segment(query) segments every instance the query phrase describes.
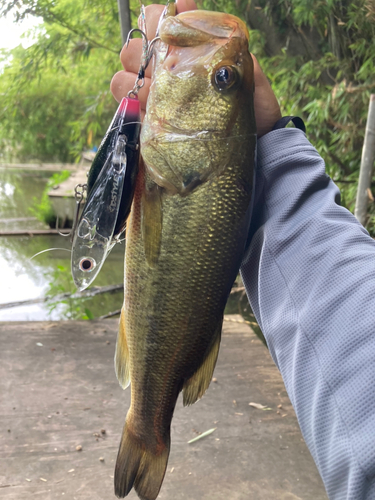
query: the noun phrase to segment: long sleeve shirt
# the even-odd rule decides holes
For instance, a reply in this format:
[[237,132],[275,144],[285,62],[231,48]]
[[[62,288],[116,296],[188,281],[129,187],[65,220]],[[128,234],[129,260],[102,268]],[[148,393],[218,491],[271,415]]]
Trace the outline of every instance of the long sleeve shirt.
[[326,174],[324,162],[301,130],[289,128],[270,132],[259,140],[253,217],[250,230],[252,238],[247,257],[241,268],[241,273],[254,314],[266,338],[271,355],[281,373],[289,396],[295,410],[305,440],[315,461],[331,500],[375,500],[375,242],[349,211],[340,206],[340,196],[338,188]]

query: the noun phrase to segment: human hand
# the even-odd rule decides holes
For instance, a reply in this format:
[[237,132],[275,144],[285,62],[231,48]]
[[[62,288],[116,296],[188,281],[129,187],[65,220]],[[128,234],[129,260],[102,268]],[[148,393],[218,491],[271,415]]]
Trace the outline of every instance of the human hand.
[[[265,75],[262,71],[256,58],[252,55],[254,63],[254,78],[255,86],[254,99],[255,113],[258,137],[260,137],[271,131],[274,124],[281,118],[281,114],[278,102]],[[122,98],[126,96],[129,91],[133,89],[134,83],[137,77],[142,51],[142,40],[137,38],[130,40],[128,47],[123,47],[120,57],[124,70],[115,74],[111,83],[111,91],[116,100],[120,102]],[[148,5],[145,10],[147,34],[150,41],[154,38],[159,20],[160,16],[164,9],[164,5]],[[140,101],[142,110],[142,119],[145,113],[147,99],[151,82],[151,65],[146,69],[145,76],[145,82],[143,87],[139,92],[138,97]],[[196,9],[197,7],[194,0],[177,0],[177,13]]]

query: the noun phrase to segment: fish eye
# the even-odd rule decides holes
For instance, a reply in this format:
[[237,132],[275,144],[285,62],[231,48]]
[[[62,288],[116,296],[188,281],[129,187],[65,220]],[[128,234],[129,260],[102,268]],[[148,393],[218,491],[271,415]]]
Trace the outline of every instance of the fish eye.
[[214,75],[214,83],[216,87],[219,91],[224,91],[229,89],[233,87],[238,81],[238,74],[237,70],[233,67],[229,66],[222,66],[215,70]]

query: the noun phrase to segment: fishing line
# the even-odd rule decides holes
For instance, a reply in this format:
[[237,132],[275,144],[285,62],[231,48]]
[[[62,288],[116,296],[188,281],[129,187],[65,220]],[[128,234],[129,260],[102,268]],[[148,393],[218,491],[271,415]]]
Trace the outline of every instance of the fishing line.
[[62,248],[49,248],[51,249],[46,249],[39,252],[35,254],[29,259],[30,261],[36,257],[37,256],[46,252],[52,251],[55,250],[61,250],[66,251],[70,253],[71,253],[71,251],[70,249]]
[[[132,122],[127,122],[123,124],[122,125],[123,128],[127,126],[127,125],[136,124],[140,124],[142,127],[142,121],[134,121]],[[114,127],[107,132],[107,134],[114,131],[119,129],[120,127],[121,126],[118,126]]]

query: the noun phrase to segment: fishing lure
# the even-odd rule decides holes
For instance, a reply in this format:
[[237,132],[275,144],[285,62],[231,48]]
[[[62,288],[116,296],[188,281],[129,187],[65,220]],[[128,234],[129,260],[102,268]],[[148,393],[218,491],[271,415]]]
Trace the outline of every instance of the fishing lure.
[[140,104],[138,100],[126,97],[122,101],[114,119],[120,123],[111,140],[112,146],[105,162],[88,194],[87,200],[80,219],[74,231],[72,250],[71,265],[73,278],[77,288],[81,291],[88,287],[97,276],[109,252],[118,241],[125,227],[126,219],[130,210],[138,167],[140,122]]
[[[132,32],[139,31],[143,38],[143,52],[138,75],[133,88],[121,102],[95,157],[88,176],[87,186],[76,186],[76,213],[72,231],[72,245],[71,268],[73,279],[80,292],[88,287],[94,280],[98,274],[108,254],[115,244],[120,241],[121,234],[124,230],[134,194],[135,182],[138,171],[139,151],[139,139],[141,123],[140,104],[137,94],[144,84],[145,70],[151,59],[154,41],[148,43],[146,32],[137,28],[128,33],[127,46]],[[79,215],[83,192],[87,188],[87,200],[81,215]],[[141,27],[145,30],[144,14]]]

